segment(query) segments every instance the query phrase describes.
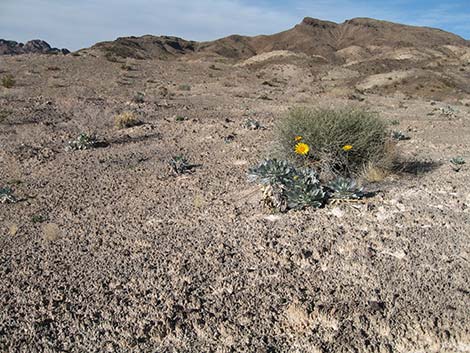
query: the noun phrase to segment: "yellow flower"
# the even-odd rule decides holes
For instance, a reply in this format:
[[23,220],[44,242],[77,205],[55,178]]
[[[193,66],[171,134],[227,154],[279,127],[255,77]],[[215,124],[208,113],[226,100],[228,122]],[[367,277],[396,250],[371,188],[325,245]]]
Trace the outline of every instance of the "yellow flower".
[[354,147],[351,145],[346,145],[342,147],[343,150],[347,152],[348,151],[352,149]]
[[303,139],[303,137],[301,136],[295,136],[294,140],[297,142]]
[[308,154],[310,149],[308,144],[303,143],[298,143],[295,147],[295,153],[301,155],[306,155]]

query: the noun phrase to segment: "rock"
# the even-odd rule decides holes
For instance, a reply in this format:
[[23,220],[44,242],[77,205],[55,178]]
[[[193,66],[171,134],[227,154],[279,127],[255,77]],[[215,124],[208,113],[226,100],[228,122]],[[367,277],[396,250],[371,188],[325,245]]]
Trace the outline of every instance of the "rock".
[[340,207],[336,207],[331,210],[330,214],[335,216],[336,217],[340,218],[344,216],[344,211],[339,208]]
[[64,49],[52,48],[47,42],[38,39],[29,41],[24,44],[15,41],[7,40],[0,39],[0,55],[9,55],[32,54],[58,54],[60,53],[65,55],[70,53],[69,49],[62,48]]

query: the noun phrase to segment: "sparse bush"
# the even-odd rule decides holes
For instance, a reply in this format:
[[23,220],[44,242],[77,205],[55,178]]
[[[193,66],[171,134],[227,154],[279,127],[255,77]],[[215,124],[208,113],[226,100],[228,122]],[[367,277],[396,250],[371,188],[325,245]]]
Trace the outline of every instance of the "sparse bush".
[[127,71],[133,71],[133,66],[129,64],[125,63],[121,65],[121,69]]
[[48,217],[40,214],[36,214],[38,215],[33,215],[31,218],[31,222],[35,224],[38,223],[42,223],[47,221],[48,219]]
[[11,112],[9,111],[4,110],[0,110],[0,123],[1,123],[8,118],[11,114]]
[[411,138],[405,134],[401,131],[392,131],[391,136],[394,140],[401,141],[408,140]]
[[373,113],[364,110],[342,109],[338,110],[297,108],[290,111],[286,118],[281,121],[278,127],[279,154],[284,158],[297,164],[315,166],[323,177],[330,178],[337,176],[350,176],[360,173],[366,164],[384,161],[388,151],[387,145],[390,141],[386,123]]
[[120,114],[119,114],[114,117],[114,124],[116,128],[121,129],[132,127],[140,124],[141,123],[133,112],[124,112]]
[[181,85],[177,88],[181,91],[189,91],[191,90],[191,86],[187,84],[183,84]]
[[133,97],[133,99],[132,99],[134,103],[144,103],[145,99],[145,94],[141,92],[136,92]]
[[193,171],[196,166],[197,165],[191,164],[188,161],[184,156],[180,155],[179,156],[175,156],[171,158],[170,162],[169,162],[171,170],[175,175],[179,175],[186,174],[193,172]]
[[96,147],[99,143],[95,135],[89,135],[85,133],[81,133],[77,138],[76,140],[71,141],[70,140],[66,149],[70,151],[80,150],[84,150]]
[[178,115],[175,118],[175,119],[177,122],[181,122],[189,120],[190,119],[186,116]]
[[18,201],[14,195],[12,190],[10,187],[6,187],[4,188],[0,188],[0,203],[15,203]]
[[242,127],[249,130],[257,130],[262,128],[261,124],[256,120],[254,119],[248,118],[250,119],[246,119],[242,124]]
[[16,80],[15,80],[13,75],[4,75],[2,79],[2,86],[9,89],[10,88],[11,88],[16,84]]

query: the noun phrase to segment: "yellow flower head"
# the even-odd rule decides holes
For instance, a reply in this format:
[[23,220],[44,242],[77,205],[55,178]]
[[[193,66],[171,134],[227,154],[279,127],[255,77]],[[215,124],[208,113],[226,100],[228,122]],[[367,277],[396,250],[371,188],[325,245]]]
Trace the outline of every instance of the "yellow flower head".
[[301,136],[295,136],[294,140],[297,142],[303,139],[303,137]]
[[295,147],[295,153],[301,155],[306,155],[308,154],[310,149],[308,144],[304,143],[298,143]]
[[351,145],[346,145],[342,147],[343,150],[347,152],[348,151],[352,149],[354,147]]

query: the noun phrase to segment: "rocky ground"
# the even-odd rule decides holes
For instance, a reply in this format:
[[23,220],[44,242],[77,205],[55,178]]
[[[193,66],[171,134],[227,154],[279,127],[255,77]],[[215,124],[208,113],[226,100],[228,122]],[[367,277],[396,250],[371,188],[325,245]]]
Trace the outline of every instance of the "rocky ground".
[[[262,58],[237,66],[223,61],[186,60],[168,61],[155,60],[110,62],[98,55],[86,53],[64,56],[31,55],[2,58],[0,72],[14,75],[17,84],[11,89],[0,88],[0,187],[10,185],[20,202],[0,204],[0,351],[16,352],[470,352],[470,248],[470,109],[466,92],[453,96],[444,89],[415,88],[398,78],[362,77],[357,67],[333,66],[290,54],[275,62]],[[260,205],[261,191],[245,177],[248,168],[268,156],[273,147],[273,128],[290,107],[300,105],[334,107],[350,105],[370,108],[411,138],[398,144],[406,162],[402,172],[365,186],[378,194],[364,202],[330,205],[318,210],[271,214]],[[64,147],[82,132],[94,133],[107,144],[100,148],[70,152]],[[191,175],[172,176],[167,161],[181,153],[198,166]],[[123,111],[134,111],[144,124],[120,131],[113,126],[114,115]],[[459,172],[453,170],[449,160],[460,155],[468,161]],[[266,129],[250,130],[241,126],[247,118],[258,120]],[[465,83],[470,66],[456,64],[452,72],[460,71]],[[132,101],[137,91],[146,94],[142,103]]]

